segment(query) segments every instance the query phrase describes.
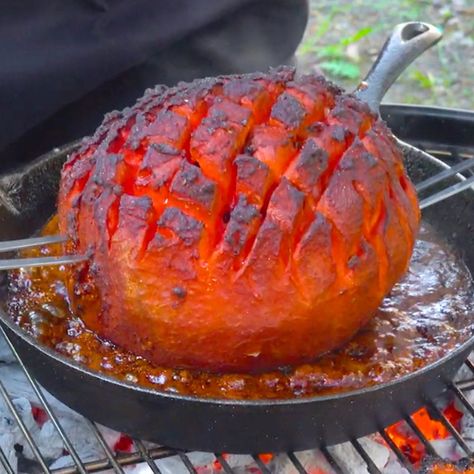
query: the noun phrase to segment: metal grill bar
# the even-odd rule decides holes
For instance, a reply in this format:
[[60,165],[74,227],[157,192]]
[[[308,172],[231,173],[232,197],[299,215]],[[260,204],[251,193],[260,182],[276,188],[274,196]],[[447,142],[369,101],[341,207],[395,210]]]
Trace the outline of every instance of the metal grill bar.
[[103,437],[102,434],[97,427],[95,423],[94,423],[89,420],[86,420],[92,432],[95,434],[111,465],[117,474],[123,474],[124,472],[121,466],[117,463],[116,459],[113,454]]
[[0,466],[4,469],[5,473],[10,474],[15,474],[8,461],[2,449],[0,447]]
[[385,430],[382,429],[378,432],[389,446],[405,469],[407,469],[410,474],[415,474],[415,470],[413,468],[411,464],[406,457],[399,448],[395,444]]
[[462,390],[470,390],[474,389],[474,379],[467,379],[469,380],[465,380],[456,382],[456,385]]
[[161,446],[156,447],[151,449],[148,449],[147,451],[151,459],[155,460],[173,456],[176,455],[176,450],[167,447]]
[[[101,472],[113,468],[108,459],[101,459],[85,463],[84,465],[88,473]],[[143,460],[139,454],[135,453],[131,458],[126,457],[122,460],[121,458],[119,462],[121,466],[125,466],[137,463],[138,462],[143,462]],[[77,468],[74,466],[69,466],[63,468],[55,469],[50,472],[53,474],[77,474]]]
[[263,462],[260,458],[259,455],[254,455],[252,456],[258,466],[262,472],[264,474],[271,474],[271,473],[268,468]]
[[420,430],[416,424],[415,424],[410,416],[408,416],[404,419],[415,434],[420,440],[425,448],[428,454],[434,457],[438,457],[437,452],[436,452],[431,444],[426,438]]
[[463,449],[467,456],[471,456],[472,452],[458,431],[434,403],[430,403],[430,408],[441,422],[446,428],[461,447]]
[[320,449],[321,452],[324,456],[331,467],[336,473],[337,474],[346,474],[345,471],[339,464],[334,457],[330,452],[325,446],[321,446]]
[[364,461],[367,465],[370,474],[382,474],[371,458],[357,439],[353,439],[351,442],[354,447],[359,455]]
[[[143,462],[146,462],[142,455],[138,452],[121,455],[115,459],[122,466],[126,466]],[[87,472],[100,472],[104,470],[109,469],[112,467],[109,460],[107,458],[84,463]],[[149,450],[148,453],[151,459],[157,459],[169,457],[176,455],[175,451],[168,448],[154,448],[153,450]],[[76,467],[67,467],[52,471],[52,474],[76,474]]]
[[235,474],[233,470],[221,454],[215,453],[216,458],[224,470],[225,473],[228,474]]
[[0,327],[1,331],[0,334],[2,334],[10,349],[16,358],[25,376],[39,400],[44,410],[47,414],[60,436],[64,446],[72,458],[77,467],[80,474],[87,474],[83,464],[75,449],[63,429],[58,419],[52,410],[37,382],[31,376],[16,350],[7,336],[3,328]]
[[37,461],[45,473],[49,473],[50,472],[46,463],[43,457],[33,439],[31,435],[20,416],[13,403],[2,382],[0,380],[0,392],[9,410],[12,414],[22,433],[24,437],[31,449]]
[[143,459],[147,464],[150,468],[154,474],[161,474],[161,472],[154,461],[151,459],[145,447],[141,441],[139,440],[134,439],[134,443],[137,448]]
[[188,470],[191,474],[197,474],[197,472],[189,459],[184,452],[179,452],[178,454],[180,458]]
[[455,394],[460,401],[470,414],[470,415],[474,417],[474,408],[464,394],[456,384],[451,385],[451,389]]
[[297,470],[298,474],[308,474],[306,470],[301,463],[294,453],[295,452],[288,452],[287,455],[290,460],[295,468]]
[[474,364],[470,361],[472,360],[468,359],[465,362],[465,364],[470,370],[474,375]]

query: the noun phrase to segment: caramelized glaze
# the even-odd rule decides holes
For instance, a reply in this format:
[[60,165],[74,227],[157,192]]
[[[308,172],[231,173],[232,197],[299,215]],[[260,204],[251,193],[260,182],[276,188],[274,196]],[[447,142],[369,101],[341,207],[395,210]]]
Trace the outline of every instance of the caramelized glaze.
[[348,342],[373,316],[385,296],[407,270],[419,226],[420,211],[416,193],[403,165],[403,154],[383,120],[355,96],[344,93],[316,75],[297,76],[292,68],[283,67],[268,73],[211,78],[149,92],[133,106],[108,116],[92,137],[86,137],[62,167],[57,204],[60,232],[72,242],[72,253],[89,253],[91,277],[100,292],[102,312],[87,313],[86,325],[105,338],[157,365],[223,373],[256,373],[305,363]]
[[[8,290],[7,309],[14,321],[41,343],[95,371],[146,387],[162,391],[202,397],[234,399],[276,399],[331,394],[380,384],[410,373],[442,357],[471,337],[473,332],[474,286],[468,270],[461,260],[441,241],[429,227],[425,226],[421,230],[408,273],[384,301],[376,316],[353,340],[338,351],[327,354],[312,363],[259,374],[218,374],[158,367],[101,339],[84,325],[71,308],[68,286],[74,271],[71,267],[49,267],[19,270],[10,273]],[[84,283],[74,291],[82,291],[79,300],[88,311],[93,311],[98,297],[93,288]],[[23,252],[27,255],[54,255],[62,252],[60,245]],[[53,234],[57,224],[53,220],[46,230]]]

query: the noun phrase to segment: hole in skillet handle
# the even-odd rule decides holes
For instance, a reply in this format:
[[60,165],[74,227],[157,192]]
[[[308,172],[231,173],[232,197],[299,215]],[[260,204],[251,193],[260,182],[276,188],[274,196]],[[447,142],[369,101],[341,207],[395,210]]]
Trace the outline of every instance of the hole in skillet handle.
[[403,41],[408,41],[418,36],[423,33],[427,32],[429,29],[429,25],[419,22],[408,23],[402,30],[401,33],[401,37]]
[[364,80],[354,92],[357,97],[368,104],[372,111],[378,113],[381,101],[386,92],[403,71],[420,55],[426,50],[435,44],[441,39],[442,35],[441,31],[432,25],[422,22],[410,22],[397,25],[385,43],[374,64]]

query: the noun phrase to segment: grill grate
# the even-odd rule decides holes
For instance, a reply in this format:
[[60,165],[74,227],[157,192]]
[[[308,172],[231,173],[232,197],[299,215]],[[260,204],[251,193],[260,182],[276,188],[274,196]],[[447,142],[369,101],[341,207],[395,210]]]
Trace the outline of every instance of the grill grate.
[[[49,417],[61,439],[65,450],[71,456],[72,462],[71,466],[49,471],[48,464],[27,428],[4,385],[0,379],[0,396],[10,411],[24,438],[25,444],[29,446],[36,461],[35,473],[40,467],[40,472],[59,474],[83,474],[111,470],[116,473],[124,473],[125,466],[141,463],[146,463],[154,474],[162,474],[155,460],[177,457],[185,470],[191,473],[198,473],[187,453],[164,447],[156,446],[152,447],[138,440],[133,440],[134,451],[126,454],[117,454],[112,451],[95,423],[86,421],[97,443],[102,449],[104,454],[102,458],[86,462],[82,462],[71,440],[63,427],[60,419],[54,412],[44,395],[43,390],[31,376],[11,344],[6,341],[15,356],[27,380],[38,399],[42,408]],[[465,378],[457,381],[447,388],[447,393],[467,415],[474,417],[474,407],[469,401],[467,394],[474,389],[474,366],[468,359],[464,365]],[[467,442],[441,411],[434,401],[429,401],[427,405],[431,415],[443,425],[451,435],[459,450],[467,457],[474,460],[473,453]],[[454,162],[474,156],[471,148],[436,145],[436,149],[432,149],[423,142],[413,143],[440,159]],[[395,444],[385,430],[381,429],[379,434],[404,468],[410,473],[415,474],[417,471],[405,455]],[[435,447],[423,434],[411,417],[406,415],[404,421],[424,447],[428,456],[438,457]],[[356,453],[365,464],[369,474],[381,473],[367,451],[362,441],[354,439],[351,444]],[[347,470],[338,462],[337,457],[333,452],[333,448],[323,446],[318,450],[335,474],[348,474]],[[299,458],[298,453],[291,452],[285,453],[295,472],[301,474],[308,473]],[[236,472],[227,461],[225,456],[215,452],[215,460],[221,472],[228,474]],[[0,471],[9,474],[15,474],[5,454],[0,447]],[[267,474],[271,472],[260,455],[252,455],[253,459],[260,472]],[[0,326],[0,339],[6,336]]]

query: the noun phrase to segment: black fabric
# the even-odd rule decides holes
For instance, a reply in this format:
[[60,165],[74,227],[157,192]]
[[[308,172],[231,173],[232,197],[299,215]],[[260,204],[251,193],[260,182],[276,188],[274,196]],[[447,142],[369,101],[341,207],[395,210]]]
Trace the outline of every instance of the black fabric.
[[55,146],[92,132],[107,111],[131,104],[145,89],[159,83],[173,84],[178,81],[210,75],[266,69],[286,61],[293,53],[303,33],[307,18],[306,0],[42,0],[22,0],[18,2],[0,0],[0,65],[0,163],[3,169],[29,159]]

